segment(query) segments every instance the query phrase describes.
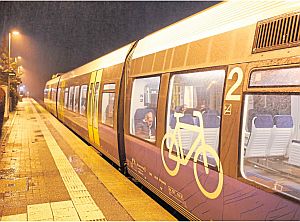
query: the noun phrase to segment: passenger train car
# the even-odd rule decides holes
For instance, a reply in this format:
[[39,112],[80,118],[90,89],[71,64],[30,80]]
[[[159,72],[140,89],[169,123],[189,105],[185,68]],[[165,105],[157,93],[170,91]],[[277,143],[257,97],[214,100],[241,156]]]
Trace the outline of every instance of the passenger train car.
[[122,169],[142,183],[175,209],[191,220],[300,220],[300,41],[300,1],[276,1],[227,1],[185,19],[112,52],[78,68],[54,78],[47,82],[44,93],[44,101],[47,108],[52,114],[110,159]]

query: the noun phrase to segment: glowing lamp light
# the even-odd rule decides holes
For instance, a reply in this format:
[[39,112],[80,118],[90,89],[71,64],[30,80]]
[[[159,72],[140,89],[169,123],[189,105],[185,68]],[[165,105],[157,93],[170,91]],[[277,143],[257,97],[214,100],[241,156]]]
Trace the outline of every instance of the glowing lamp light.
[[20,34],[20,32],[18,31],[13,31],[12,34],[15,35],[15,36]]

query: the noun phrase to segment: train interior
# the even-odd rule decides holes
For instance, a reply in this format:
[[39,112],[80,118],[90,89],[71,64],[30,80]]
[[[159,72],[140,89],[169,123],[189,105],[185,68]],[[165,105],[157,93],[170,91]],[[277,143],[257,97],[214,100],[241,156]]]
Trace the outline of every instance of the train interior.
[[158,95],[160,83],[160,79],[159,75],[154,77],[148,77],[135,79],[133,83],[132,95],[131,99],[130,118],[130,134],[134,135],[144,140],[155,143],[156,139],[156,122]]
[[102,116],[101,121],[102,123],[107,125],[113,127],[114,113],[115,94],[115,88],[115,84],[111,83],[112,84],[105,84],[103,89],[102,100]]
[[[279,192],[282,192],[297,199],[300,199],[300,131],[299,127],[300,121],[300,95],[283,93],[267,93],[249,94],[245,96],[243,119],[242,153],[241,172],[246,178],[261,184]],[[269,72],[268,78],[261,78],[264,73],[260,73],[259,78],[261,79],[260,86],[266,86],[268,84],[261,82],[269,80],[270,85],[287,84],[288,79],[281,75],[273,74]],[[291,79],[290,85],[294,84],[299,77]],[[283,73],[284,75],[292,70],[290,70]],[[280,82],[274,82],[279,80],[280,78]]]
[[[209,145],[218,153],[219,145],[220,123],[220,118],[222,101],[224,84],[225,72],[224,70],[214,70],[212,71],[208,71],[183,74],[176,74],[172,76],[169,89],[169,95],[167,115],[167,133],[174,134],[177,141],[182,149],[185,156],[189,154],[194,154],[196,148],[200,146],[203,141],[200,141],[199,144],[193,144],[198,136],[199,138],[199,132],[200,124],[202,124],[205,142],[205,143]],[[216,164],[215,159],[211,158],[210,152],[207,155],[209,164],[214,165]],[[174,116],[175,113],[180,113],[184,115],[183,117],[179,118],[179,123]],[[195,111],[202,116],[203,123],[201,123],[200,117],[195,115]],[[179,131],[175,132],[175,128],[178,123],[179,125]],[[176,153],[176,148],[174,145],[172,150]],[[199,157],[200,162],[202,159],[202,153]],[[167,141],[167,146],[169,146],[170,141]]]

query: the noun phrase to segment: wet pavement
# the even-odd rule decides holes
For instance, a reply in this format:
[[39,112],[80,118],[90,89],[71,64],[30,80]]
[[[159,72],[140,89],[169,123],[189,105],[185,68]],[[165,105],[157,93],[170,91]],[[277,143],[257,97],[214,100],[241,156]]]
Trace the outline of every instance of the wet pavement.
[[49,221],[54,220],[74,221],[83,220],[87,221],[120,220],[177,220],[148,196],[99,155],[97,151],[85,143],[60,122],[56,119],[41,106],[32,99],[25,99],[18,104],[17,110],[10,117],[3,127],[0,151],[0,210],[1,220],[45,220]]

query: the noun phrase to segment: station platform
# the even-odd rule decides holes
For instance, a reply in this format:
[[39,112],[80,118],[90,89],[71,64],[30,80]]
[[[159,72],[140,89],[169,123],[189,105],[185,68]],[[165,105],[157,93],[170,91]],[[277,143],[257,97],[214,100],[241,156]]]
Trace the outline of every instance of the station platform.
[[3,127],[0,151],[0,213],[2,221],[35,221],[39,220],[56,221],[77,221],[81,220],[88,221],[130,221],[134,220],[143,221],[165,220],[170,221],[177,220],[173,216],[99,155],[98,151],[85,143],[33,99],[26,98],[19,102],[17,109],[10,117]]

